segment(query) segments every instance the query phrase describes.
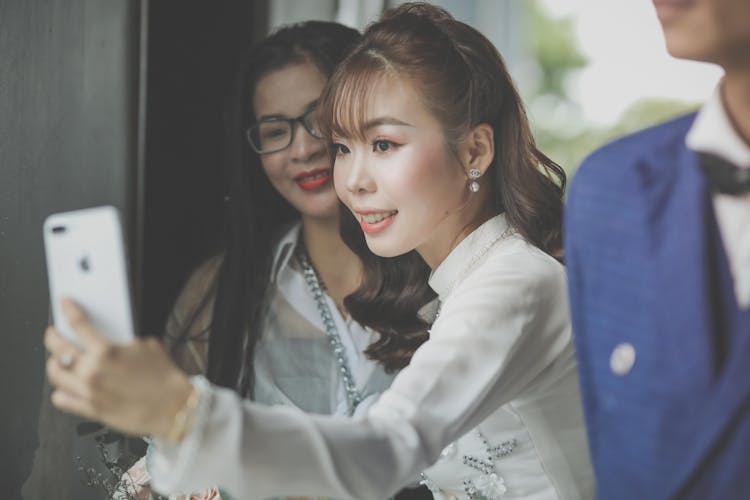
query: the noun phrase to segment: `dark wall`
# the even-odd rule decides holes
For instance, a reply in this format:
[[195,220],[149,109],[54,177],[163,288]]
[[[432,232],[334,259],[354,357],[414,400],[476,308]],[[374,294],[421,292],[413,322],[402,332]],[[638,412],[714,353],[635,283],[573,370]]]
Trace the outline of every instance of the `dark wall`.
[[224,131],[223,114],[228,103],[227,99],[240,55],[252,42],[265,36],[267,20],[266,3],[237,0],[219,2],[172,0],[151,1],[149,16],[147,155],[144,196],[144,243],[142,313],[144,332],[159,335],[175,296],[193,268],[215,251],[221,237],[225,184],[221,166],[221,151]]
[[79,500],[106,498],[101,488],[87,487],[81,467],[99,460],[92,436],[102,437],[102,432],[81,436],[87,425],[52,408],[44,381],[43,331],[48,321],[48,299],[41,234],[42,221],[49,213],[109,203],[121,208],[131,252],[132,278],[140,332],[159,334],[172,301],[191,268],[212,251],[220,232],[220,214],[224,191],[218,165],[225,97],[239,52],[252,40],[265,35],[267,1],[139,0],[0,0],[0,315],[3,344],[0,355],[0,485],[4,498],[20,498],[21,484],[26,500],[72,499]]
[[[48,300],[41,233],[42,220],[52,212],[109,203],[121,208],[129,237],[134,235],[135,191],[138,174],[138,71],[140,3],[136,1],[100,0],[0,0],[0,312],[3,346],[0,352],[0,400],[3,404],[0,425],[0,487],[7,498],[18,498],[20,486],[30,470],[37,441],[37,420],[43,385],[45,355],[41,339],[48,318]],[[53,469],[52,473],[70,475],[75,467],[71,459]],[[50,498],[63,498],[64,491],[58,490]]]

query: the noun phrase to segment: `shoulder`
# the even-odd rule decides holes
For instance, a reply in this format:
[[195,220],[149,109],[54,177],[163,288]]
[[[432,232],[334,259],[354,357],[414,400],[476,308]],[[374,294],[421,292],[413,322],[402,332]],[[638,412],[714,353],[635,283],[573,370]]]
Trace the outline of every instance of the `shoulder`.
[[[173,338],[187,327],[196,334],[203,330],[210,323],[211,311],[216,290],[218,276],[223,260],[223,255],[217,255],[204,262],[191,273],[176,300],[167,324],[167,338]],[[189,323],[201,323],[201,326],[191,324]]]
[[494,246],[485,259],[478,264],[456,287],[450,299],[459,302],[470,301],[489,305],[494,313],[518,307],[526,307],[543,302],[557,302],[564,297],[566,284],[564,267],[556,260],[517,235]]
[[555,259],[537,247],[528,242],[519,235],[515,235],[498,245],[489,253],[487,258],[473,275],[475,280],[490,277],[494,279],[503,279],[509,276],[518,275],[520,281],[527,287],[535,288],[544,286],[564,279],[564,267]]
[[[624,180],[634,177],[639,163],[648,162],[653,158],[667,156],[684,147],[684,140],[687,133],[695,119],[696,113],[690,113],[664,123],[627,135],[604,146],[595,151],[584,160],[576,173],[571,190],[580,190],[594,184],[600,188],[607,185],[618,186]],[[670,162],[659,162],[659,166],[669,168]]]
[[175,362],[184,370],[191,374],[205,373],[208,345],[208,338],[213,312],[217,278],[224,256],[218,255],[207,260],[192,272],[176,301],[167,321],[164,339],[165,344],[170,351]]
[[540,356],[545,351],[554,357],[561,352],[570,340],[570,322],[565,271],[560,263],[518,236],[514,236],[496,245],[486,257],[455,288],[445,301],[440,314],[433,327],[433,333],[451,332],[452,336],[459,335],[465,342],[477,342],[481,349],[493,349],[499,352],[515,352],[514,357],[522,350],[527,349],[530,356]]
[[217,255],[208,259],[200,265],[192,272],[185,285],[178,301],[191,301],[202,297],[211,292],[214,288],[223,259],[223,255]]
[[614,235],[622,231],[632,231],[647,223],[652,198],[650,194],[660,186],[668,186],[680,171],[679,157],[686,150],[685,137],[695,118],[695,112],[624,137],[605,146],[594,152],[583,162],[573,178],[565,209],[565,240],[569,251],[568,240],[581,238],[581,232],[588,234],[588,239],[620,240]]

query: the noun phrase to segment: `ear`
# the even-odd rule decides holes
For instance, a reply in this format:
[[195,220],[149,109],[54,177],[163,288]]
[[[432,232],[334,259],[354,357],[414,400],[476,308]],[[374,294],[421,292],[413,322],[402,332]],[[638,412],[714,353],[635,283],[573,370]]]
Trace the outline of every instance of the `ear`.
[[489,124],[483,123],[476,126],[469,132],[459,148],[459,156],[463,167],[467,174],[470,169],[478,169],[483,176],[494,159],[494,129]]

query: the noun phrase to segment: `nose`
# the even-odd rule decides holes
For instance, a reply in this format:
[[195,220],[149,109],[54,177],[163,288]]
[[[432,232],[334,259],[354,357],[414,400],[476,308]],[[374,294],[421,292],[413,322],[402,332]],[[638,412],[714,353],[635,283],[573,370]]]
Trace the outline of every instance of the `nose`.
[[353,194],[361,194],[374,192],[376,189],[376,184],[367,167],[365,159],[360,155],[356,155],[352,153],[348,162],[347,169],[344,180],[346,190]]
[[323,156],[328,154],[326,146],[323,140],[312,136],[299,122],[294,124],[295,128],[293,141],[291,147],[293,160],[301,162],[308,162],[316,160]]

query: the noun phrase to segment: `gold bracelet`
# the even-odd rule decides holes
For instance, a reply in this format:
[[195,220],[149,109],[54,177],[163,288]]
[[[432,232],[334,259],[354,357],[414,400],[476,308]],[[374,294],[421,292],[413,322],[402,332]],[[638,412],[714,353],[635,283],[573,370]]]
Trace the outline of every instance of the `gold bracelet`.
[[198,406],[200,399],[200,394],[197,388],[191,383],[191,391],[183,406],[178,411],[174,416],[173,423],[166,437],[167,440],[177,443],[182,441],[188,432],[193,414]]

